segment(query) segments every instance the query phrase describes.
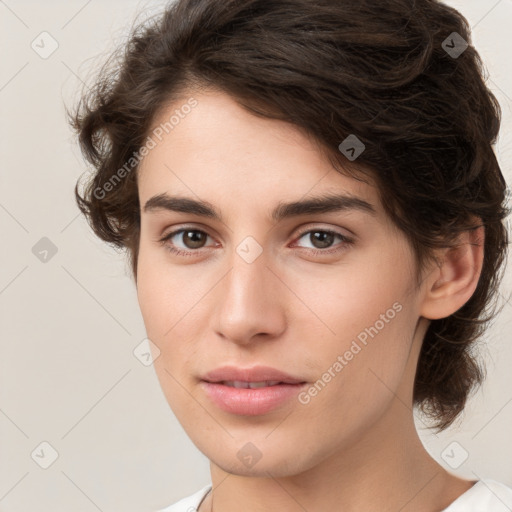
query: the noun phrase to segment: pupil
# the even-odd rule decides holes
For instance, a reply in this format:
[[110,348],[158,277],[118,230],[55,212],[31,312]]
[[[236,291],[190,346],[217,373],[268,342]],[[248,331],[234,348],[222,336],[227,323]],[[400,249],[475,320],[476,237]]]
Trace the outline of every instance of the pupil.
[[[315,232],[311,233],[310,238],[313,236],[312,242],[314,246],[320,248],[324,248],[330,246],[333,240],[334,235],[330,233],[318,231],[319,232]],[[316,244],[319,243],[319,246]]]
[[185,245],[190,248],[196,248],[201,247],[204,242],[204,238],[203,233],[201,233],[197,231],[188,231],[184,233],[188,239]]

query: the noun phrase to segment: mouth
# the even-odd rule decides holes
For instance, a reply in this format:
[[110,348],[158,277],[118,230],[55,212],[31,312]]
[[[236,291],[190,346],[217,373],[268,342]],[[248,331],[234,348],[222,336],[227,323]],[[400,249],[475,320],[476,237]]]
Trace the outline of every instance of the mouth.
[[200,381],[201,388],[213,405],[222,410],[231,414],[251,416],[266,414],[279,408],[292,407],[293,400],[307,384],[303,379],[298,376],[289,374],[278,368],[260,365],[249,367],[241,367],[227,365],[215,369],[203,375]]
[[256,389],[287,384],[293,385],[293,383],[288,383],[281,381],[258,381],[254,382],[244,381],[221,381],[216,383],[226,386],[239,389]]
[[290,405],[307,383],[303,382],[288,383],[280,381],[225,381],[211,382],[203,380],[200,383],[203,390],[212,403],[217,407],[227,413],[244,416],[255,416],[269,413],[279,408]]

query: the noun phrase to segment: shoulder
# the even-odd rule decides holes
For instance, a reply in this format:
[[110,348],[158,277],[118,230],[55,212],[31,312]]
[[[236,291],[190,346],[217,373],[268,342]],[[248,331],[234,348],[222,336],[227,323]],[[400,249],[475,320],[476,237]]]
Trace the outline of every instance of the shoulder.
[[483,479],[476,482],[468,491],[463,494],[442,512],[510,512],[512,509],[512,488],[502,483],[492,479]]
[[177,502],[163,509],[159,510],[155,512],[196,512],[199,505],[208,492],[211,488],[211,484],[209,484],[204,487],[193,494],[183,498]]

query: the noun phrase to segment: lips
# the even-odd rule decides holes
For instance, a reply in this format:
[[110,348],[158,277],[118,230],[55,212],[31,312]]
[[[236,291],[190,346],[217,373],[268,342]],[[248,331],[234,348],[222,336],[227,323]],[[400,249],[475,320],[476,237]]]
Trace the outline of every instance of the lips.
[[286,373],[280,370],[266,366],[256,366],[249,368],[242,368],[231,366],[223,366],[206,373],[201,380],[212,383],[221,383],[233,387],[249,387],[245,383],[254,383],[263,387],[261,384],[266,383],[267,385],[286,384],[301,384],[305,382],[304,379]]
[[263,415],[291,403],[293,398],[308,384],[302,379],[273,368],[264,366],[257,366],[250,368],[239,368],[231,366],[225,366],[206,373],[201,380],[201,388],[213,403],[222,410],[231,414],[248,416]]
[[278,381],[263,381],[257,382],[235,381],[222,381],[221,384],[231,387],[241,389],[255,389],[277,385],[283,382]]

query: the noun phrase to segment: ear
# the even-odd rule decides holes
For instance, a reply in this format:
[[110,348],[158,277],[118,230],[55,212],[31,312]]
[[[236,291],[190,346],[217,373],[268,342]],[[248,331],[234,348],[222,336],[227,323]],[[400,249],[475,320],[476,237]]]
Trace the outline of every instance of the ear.
[[439,263],[429,275],[425,281],[425,296],[421,306],[420,315],[429,319],[439,319],[448,317],[462,307],[471,297],[476,289],[483,265],[485,231],[480,221],[477,228],[463,232],[458,239],[458,245],[454,248],[442,250],[438,257]]

